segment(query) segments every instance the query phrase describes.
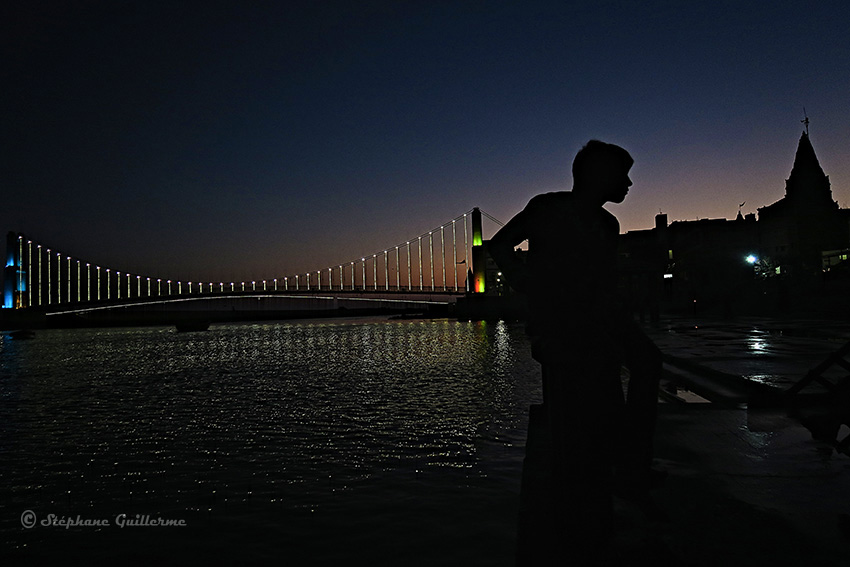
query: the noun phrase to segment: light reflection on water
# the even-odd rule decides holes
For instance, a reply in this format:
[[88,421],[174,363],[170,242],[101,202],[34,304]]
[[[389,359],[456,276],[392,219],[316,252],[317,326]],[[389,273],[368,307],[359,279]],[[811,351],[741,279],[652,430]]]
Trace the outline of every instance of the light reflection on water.
[[751,351],[756,354],[761,354],[767,352],[767,344],[765,340],[760,338],[752,337],[748,341],[748,346]]
[[[3,340],[0,356],[0,419],[4,432],[0,445],[4,546],[19,554],[60,558],[64,544],[78,548],[81,540],[104,557],[124,555],[128,545],[154,558],[165,552],[187,557],[283,558],[336,565],[362,552],[375,564],[404,560],[406,564],[511,564],[528,405],[539,399],[539,377],[521,327],[449,321],[336,321],[217,326],[204,333],[179,334],[168,328],[43,331],[32,341]],[[18,517],[29,508],[38,514],[108,517],[124,512],[186,517],[190,528],[180,533],[159,528],[156,547],[148,534],[77,528],[58,534],[55,528],[22,529]]]

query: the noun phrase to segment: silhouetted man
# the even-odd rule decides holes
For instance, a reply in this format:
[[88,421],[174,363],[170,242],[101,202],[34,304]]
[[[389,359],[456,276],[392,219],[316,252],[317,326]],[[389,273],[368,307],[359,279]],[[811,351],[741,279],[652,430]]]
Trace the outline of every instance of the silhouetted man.
[[[634,161],[626,150],[620,147],[591,139],[576,155],[573,165],[573,191],[538,195],[491,239],[487,248],[513,289],[527,295],[530,310],[528,326],[534,358],[542,364],[544,399],[553,439],[556,474],[559,479],[567,525],[591,536],[602,534],[611,526],[611,469],[615,466],[618,486],[635,496],[648,495],[651,481],[652,441],[656,419],[658,386],[661,370],[661,353],[621,306],[618,298],[617,261],[618,220],[602,207],[606,202],[622,203],[632,183],[628,175]],[[629,369],[630,377],[625,405],[620,377],[621,364]],[[527,239],[529,248],[524,262],[514,253],[514,248]]]

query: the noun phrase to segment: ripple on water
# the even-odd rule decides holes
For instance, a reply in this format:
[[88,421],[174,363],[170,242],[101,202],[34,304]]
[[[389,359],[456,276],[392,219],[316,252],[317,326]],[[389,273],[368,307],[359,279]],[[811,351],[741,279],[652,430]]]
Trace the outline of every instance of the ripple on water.
[[[354,553],[393,553],[413,564],[433,563],[438,555],[490,554],[492,564],[511,563],[527,407],[539,399],[539,378],[521,327],[437,320],[392,322],[374,320],[269,323],[213,326],[207,333],[179,333],[163,328],[40,331],[35,341],[1,343],[0,419],[7,434],[0,444],[3,501],[14,514],[29,508],[41,514],[111,514],[127,511],[188,516],[195,527],[180,534],[158,532],[185,558],[233,556],[233,549],[222,546],[237,534],[244,538],[235,548],[253,558],[280,554],[282,545],[291,556],[341,562]],[[10,548],[58,559],[73,539],[46,528],[22,533],[19,525],[2,525],[3,540]],[[79,527],[74,534],[107,555],[119,556],[127,544],[145,550],[148,536],[125,533],[118,539]]]

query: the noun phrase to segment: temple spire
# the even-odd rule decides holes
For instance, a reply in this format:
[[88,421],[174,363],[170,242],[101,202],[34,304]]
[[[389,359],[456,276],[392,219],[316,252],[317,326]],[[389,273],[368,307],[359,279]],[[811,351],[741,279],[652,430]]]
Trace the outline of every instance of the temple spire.
[[804,119],[800,121],[805,125],[805,132],[808,137],[809,131],[809,120],[805,107],[803,107],[804,115]]
[[821,167],[810,140],[807,132],[803,132],[799,142],[793,166],[789,177],[786,181],[786,197],[799,204],[803,203],[818,204],[832,208],[838,206],[832,200],[830,185],[828,178]]

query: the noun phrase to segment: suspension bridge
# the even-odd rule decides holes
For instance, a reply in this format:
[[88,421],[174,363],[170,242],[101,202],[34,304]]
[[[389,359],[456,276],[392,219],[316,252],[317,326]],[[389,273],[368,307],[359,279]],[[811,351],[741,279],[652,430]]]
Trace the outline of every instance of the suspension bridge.
[[434,229],[381,251],[308,272],[276,276],[261,280],[196,281],[143,274],[98,264],[29,238],[23,233],[10,232],[7,236],[7,259],[4,271],[3,311],[8,315],[33,315],[49,319],[84,318],[91,322],[158,322],[165,314],[194,313],[211,319],[244,318],[246,310],[254,318],[328,311],[357,312],[368,309],[403,311],[443,307],[468,294],[484,294],[488,286],[487,260],[482,233],[482,215],[500,225],[498,220],[476,207]]

